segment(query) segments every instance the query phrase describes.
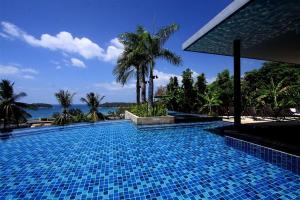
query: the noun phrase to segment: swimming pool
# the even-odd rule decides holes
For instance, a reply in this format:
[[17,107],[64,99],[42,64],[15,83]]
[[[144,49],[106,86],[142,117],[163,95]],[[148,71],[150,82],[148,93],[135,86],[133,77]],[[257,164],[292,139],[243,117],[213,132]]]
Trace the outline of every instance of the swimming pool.
[[214,124],[211,123],[189,126],[145,127],[138,129],[128,121],[117,122],[53,129],[41,130],[33,135],[30,131],[25,134],[18,133],[15,137],[0,141],[0,199],[26,198],[65,199],[83,199],[97,197],[101,199],[218,199],[222,197],[226,199],[279,199],[296,199],[300,197],[300,176],[230,147],[226,146],[223,137],[208,132],[203,129]]

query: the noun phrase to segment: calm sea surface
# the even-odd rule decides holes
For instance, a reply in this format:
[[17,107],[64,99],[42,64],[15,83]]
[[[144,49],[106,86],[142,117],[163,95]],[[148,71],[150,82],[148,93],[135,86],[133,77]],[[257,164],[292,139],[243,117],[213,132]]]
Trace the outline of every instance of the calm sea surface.
[[[36,119],[46,117],[50,117],[54,114],[53,113],[61,112],[61,110],[62,110],[60,105],[53,105],[53,107],[51,108],[40,108],[36,110],[28,110],[26,111],[32,115],[32,118],[30,119]],[[113,107],[102,107],[98,110],[104,114],[108,114],[109,111],[116,111],[117,108]],[[89,109],[86,105],[74,105],[70,108],[79,108],[82,112],[86,113],[90,110]]]

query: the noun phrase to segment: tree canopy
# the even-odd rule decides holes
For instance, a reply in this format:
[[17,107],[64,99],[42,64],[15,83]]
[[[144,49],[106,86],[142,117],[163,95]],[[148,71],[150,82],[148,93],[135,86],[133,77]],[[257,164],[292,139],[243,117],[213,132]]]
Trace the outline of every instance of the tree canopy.
[[[241,80],[242,94],[242,102],[243,110],[252,107],[256,109],[258,113],[263,111],[265,107],[270,107],[276,117],[282,110],[293,107],[300,107],[300,66],[298,65],[274,62],[265,62],[261,68],[252,70],[245,73]],[[233,78],[228,69],[218,73],[216,80],[209,84],[208,85],[204,73],[200,74],[194,81],[193,77],[193,73],[189,68],[182,73],[182,83],[180,86],[178,83],[177,77],[171,77],[168,85],[167,86],[165,103],[170,110],[186,112],[210,112],[208,113],[216,112],[221,115],[229,115],[232,107],[233,107]]]

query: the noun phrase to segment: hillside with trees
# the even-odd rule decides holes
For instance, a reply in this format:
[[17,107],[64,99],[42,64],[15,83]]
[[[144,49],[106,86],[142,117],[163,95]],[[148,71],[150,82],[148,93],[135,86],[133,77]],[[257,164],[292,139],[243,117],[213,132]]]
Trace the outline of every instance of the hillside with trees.
[[[291,108],[300,106],[300,65],[272,62],[265,62],[261,68],[246,72],[242,78],[241,82],[242,92],[242,100],[243,114],[248,115],[268,115],[276,117],[286,114],[283,111]],[[171,77],[169,82],[165,89],[162,100],[166,105],[169,110],[191,113],[208,113],[212,115],[233,115],[233,78],[228,69],[218,73],[216,80],[209,84],[207,84],[206,77],[202,72],[194,81],[193,77],[193,73],[189,68],[182,72],[182,81],[180,84],[177,77]],[[248,111],[252,109],[252,113]]]

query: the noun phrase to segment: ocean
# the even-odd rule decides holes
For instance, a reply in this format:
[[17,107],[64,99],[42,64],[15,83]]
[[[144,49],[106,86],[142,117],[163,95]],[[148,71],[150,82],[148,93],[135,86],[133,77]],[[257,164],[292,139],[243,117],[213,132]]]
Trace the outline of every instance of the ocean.
[[[49,108],[40,108],[36,110],[27,110],[28,113],[31,114],[32,117],[29,119],[36,119],[41,118],[50,117],[55,113],[61,112],[62,109],[60,105],[53,105],[53,107]],[[116,111],[117,108],[115,107],[100,107],[99,111],[104,114],[108,114],[109,111]],[[81,110],[82,112],[87,113],[88,113],[89,109],[88,106],[84,105],[83,105],[77,104],[79,105],[72,105],[71,108],[77,108]]]

